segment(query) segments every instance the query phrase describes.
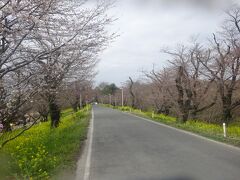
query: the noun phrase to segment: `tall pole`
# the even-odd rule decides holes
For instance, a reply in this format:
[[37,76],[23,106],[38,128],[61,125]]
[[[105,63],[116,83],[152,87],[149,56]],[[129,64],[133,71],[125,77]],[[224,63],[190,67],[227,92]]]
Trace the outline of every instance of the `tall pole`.
[[223,129],[224,137],[227,137],[226,124],[227,123],[223,123]]
[[124,103],[123,100],[124,102],[123,97],[123,88],[121,89],[122,91],[122,99],[121,97],[122,103],[121,102],[123,108]]
[[112,101],[111,98],[111,94],[109,94],[109,104],[111,105],[112,104],[111,101]]
[[88,107],[88,100],[86,100],[86,104],[87,112],[89,110]]
[[79,101],[80,107],[81,110],[82,106],[82,96],[80,91],[80,95],[79,99],[80,103]]

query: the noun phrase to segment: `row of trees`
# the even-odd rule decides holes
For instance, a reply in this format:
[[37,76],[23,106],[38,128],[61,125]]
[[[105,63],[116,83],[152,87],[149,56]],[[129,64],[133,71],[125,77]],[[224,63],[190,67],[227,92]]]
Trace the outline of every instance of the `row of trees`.
[[[87,99],[85,94],[87,90],[92,83],[92,79],[95,75],[94,68],[97,62],[97,56],[108,44],[114,35],[107,32],[106,28],[112,21],[105,13],[111,5],[99,1],[97,5],[91,6],[85,3],[87,1],[57,0],[1,0],[0,5],[0,123],[3,128],[3,132],[10,131],[12,122],[16,124],[22,121],[26,122],[28,119],[37,120],[37,115],[41,115],[43,120],[47,120],[48,114],[50,114],[51,120],[51,127],[57,127],[59,124],[61,107],[67,106],[65,100],[76,109],[84,105]],[[82,95],[82,99],[80,101],[80,91]],[[71,97],[77,97],[76,99]]]
[[[226,18],[219,32],[214,34],[209,43],[201,44],[195,41],[187,45],[180,45],[173,49],[165,49],[161,51],[170,57],[168,66],[160,70],[153,69],[151,72],[143,72],[148,82],[143,82],[139,81],[135,83],[131,78],[123,88],[125,92],[125,105],[130,105],[133,107],[143,109],[154,109],[157,113],[170,114],[178,117],[179,121],[184,123],[189,119],[201,119],[205,120],[229,123],[239,116],[238,112],[240,105],[240,8],[238,7],[227,12]],[[115,93],[119,104],[121,98],[120,93]]]

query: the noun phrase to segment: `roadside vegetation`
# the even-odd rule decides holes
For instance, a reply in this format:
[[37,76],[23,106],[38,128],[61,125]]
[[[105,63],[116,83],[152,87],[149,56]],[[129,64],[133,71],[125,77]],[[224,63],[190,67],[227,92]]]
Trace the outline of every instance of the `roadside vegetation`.
[[240,122],[236,123],[236,122],[230,124],[227,128],[227,137],[223,137],[223,128],[221,125],[217,124],[210,123],[204,122],[200,120],[189,120],[185,123],[182,123],[178,121],[176,117],[169,116],[162,114],[156,114],[152,111],[141,111],[140,109],[136,109],[132,108],[129,106],[119,106],[105,105],[103,106],[108,107],[120,110],[124,112],[128,112],[138,116],[142,117],[158,122],[174,127],[188,131],[198,134],[211,139],[227,143],[236,146],[240,147]]
[[[8,143],[0,152],[0,178],[5,180],[10,179],[54,179],[59,173],[63,174],[69,170],[74,176],[76,163],[78,158],[81,146],[86,137],[88,124],[89,124],[90,113],[89,111],[90,107],[86,107],[78,112],[75,112],[70,109],[66,110],[62,113],[61,122],[58,128],[49,129],[50,122],[44,122],[36,125],[15,140]],[[13,136],[18,130],[9,133],[9,136]]]

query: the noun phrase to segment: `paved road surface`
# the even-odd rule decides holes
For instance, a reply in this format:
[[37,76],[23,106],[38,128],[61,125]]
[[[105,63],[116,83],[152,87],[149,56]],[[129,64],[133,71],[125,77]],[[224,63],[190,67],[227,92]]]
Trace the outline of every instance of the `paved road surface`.
[[240,180],[240,150],[206,140],[172,129],[157,125],[139,118],[111,109],[95,106],[94,109],[94,126],[90,174],[90,180]]

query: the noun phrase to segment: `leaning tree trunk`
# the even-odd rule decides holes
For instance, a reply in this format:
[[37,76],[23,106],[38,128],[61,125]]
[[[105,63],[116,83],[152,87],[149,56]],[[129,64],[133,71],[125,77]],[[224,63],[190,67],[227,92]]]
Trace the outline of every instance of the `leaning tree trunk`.
[[51,121],[51,128],[55,128],[59,126],[60,120],[60,112],[61,112],[57,102],[56,96],[54,95],[50,95],[49,100],[49,110]]

